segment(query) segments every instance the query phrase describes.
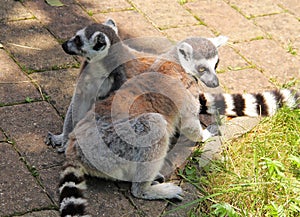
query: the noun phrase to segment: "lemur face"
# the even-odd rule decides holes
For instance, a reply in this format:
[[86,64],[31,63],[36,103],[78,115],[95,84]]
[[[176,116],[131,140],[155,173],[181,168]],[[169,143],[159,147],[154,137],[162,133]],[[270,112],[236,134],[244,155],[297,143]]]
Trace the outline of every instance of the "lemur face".
[[183,41],[178,45],[177,50],[178,55],[180,63],[184,69],[186,73],[190,74],[192,76],[197,80],[199,79],[207,86],[213,88],[219,86],[219,82],[218,78],[216,74],[216,70],[219,60],[217,48],[227,42],[227,37],[219,36],[220,37],[210,39],[202,38],[190,38]]
[[90,61],[95,57],[100,58],[106,56],[110,47],[115,43],[119,42],[119,38],[117,34],[117,28],[114,22],[110,19],[103,24],[93,24],[86,27],[80,30],[71,38],[62,44],[63,50],[68,54],[73,55],[77,55],[82,56],[86,58]]

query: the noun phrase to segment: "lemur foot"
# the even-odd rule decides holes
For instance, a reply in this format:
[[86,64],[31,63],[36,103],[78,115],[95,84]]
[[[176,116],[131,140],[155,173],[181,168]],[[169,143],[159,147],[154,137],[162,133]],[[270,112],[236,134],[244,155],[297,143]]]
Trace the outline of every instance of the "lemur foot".
[[154,185],[145,185],[142,183],[133,183],[132,189],[132,193],[135,197],[140,198],[151,200],[158,199],[172,199],[183,200],[183,193],[182,188],[172,183],[162,183]]
[[65,153],[66,147],[66,145],[64,144],[56,150],[58,151],[56,152],[61,153]]
[[202,142],[204,142],[208,139],[212,137],[221,135],[218,125],[215,123],[214,123],[210,125],[203,131],[203,135]]
[[46,145],[50,145],[54,148],[58,146],[61,146],[63,142],[63,134],[55,135],[50,132],[48,132],[48,134],[45,140]]

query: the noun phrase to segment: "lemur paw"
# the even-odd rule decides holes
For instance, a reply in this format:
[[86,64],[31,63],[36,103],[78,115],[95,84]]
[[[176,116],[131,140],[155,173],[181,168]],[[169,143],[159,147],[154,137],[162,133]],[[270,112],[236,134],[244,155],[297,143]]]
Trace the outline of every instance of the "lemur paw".
[[183,194],[182,188],[172,183],[158,183],[158,184],[147,186],[136,186],[138,187],[132,189],[132,193],[135,197],[140,198],[151,200],[160,199],[176,199],[180,201],[183,200]]
[[181,201],[183,200],[183,196],[184,196],[182,188],[178,186],[173,184],[174,183],[162,183],[151,187],[159,187],[155,190],[158,190],[162,197],[161,198],[171,199],[175,199]]
[[210,138],[216,136],[221,135],[221,133],[220,133],[218,125],[215,123],[210,125],[203,131],[203,135],[202,142],[204,142]]
[[208,126],[207,127],[206,129],[210,132],[212,136],[220,136],[221,134],[221,132],[220,132],[218,124],[214,123]]
[[48,132],[48,134],[45,140],[46,145],[50,145],[54,148],[58,146],[61,146],[63,142],[63,134],[57,135],[55,135],[50,132]]
[[66,149],[66,145],[63,144],[61,148],[60,146],[57,150],[58,153],[64,153]]

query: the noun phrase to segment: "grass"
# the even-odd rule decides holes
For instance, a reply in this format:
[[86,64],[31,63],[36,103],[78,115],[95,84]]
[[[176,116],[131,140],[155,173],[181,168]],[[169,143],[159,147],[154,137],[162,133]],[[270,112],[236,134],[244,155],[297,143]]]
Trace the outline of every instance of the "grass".
[[261,123],[246,135],[225,144],[224,150],[222,154],[222,161],[215,161],[203,168],[198,167],[199,159],[201,155],[200,151],[195,152],[191,158],[189,163],[184,170],[179,171],[179,175],[189,182],[196,186],[199,191],[199,198],[208,198],[198,203],[198,206],[190,211],[189,216],[259,216],[277,216],[282,217],[299,216],[300,210],[300,110],[291,110],[287,108],[282,108],[275,116],[263,119]]
[[178,0],[179,4],[182,5],[186,4],[187,2],[187,0]]
[[294,47],[291,42],[289,42],[287,48],[287,52],[295,56],[296,54],[297,56],[297,51]]

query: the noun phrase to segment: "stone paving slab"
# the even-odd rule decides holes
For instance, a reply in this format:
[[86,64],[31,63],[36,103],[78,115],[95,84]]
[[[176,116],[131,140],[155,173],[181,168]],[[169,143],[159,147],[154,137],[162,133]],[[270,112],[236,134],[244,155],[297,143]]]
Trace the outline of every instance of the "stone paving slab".
[[[165,38],[164,34],[157,29],[141,14],[136,11],[123,11],[119,12],[113,12],[102,14],[97,14],[92,17],[102,24],[108,17],[112,18],[116,21],[119,31],[120,38],[124,40],[126,45],[127,43],[130,47],[142,51],[154,53],[158,54],[170,48],[170,42]],[[130,39],[134,39],[133,43],[130,43]],[[140,22],[135,22],[138,20]]]
[[294,15],[299,18],[300,16],[300,5],[298,1],[299,0],[276,0],[276,3],[280,6],[289,11]]
[[89,204],[88,209],[89,213],[93,216],[108,216],[106,217],[115,216],[121,216],[119,215],[136,217],[140,216],[138,211],[126,198],[116,185],[116,183],[110,181],[106,181],[94,178],[89,178],[87,182],[88,186],[87,194],[87,198],[89,198]]
[[299,56],[294,56],[290,54],[284,49],[275,42],[276,41],[270,40],[265,39],[263,40],[258,40],[252,41],[245,43],[240,43],[235,46],[239,50],[240,54],[244,56],[254,64],[263,70],[264,75],[270,78],[275,79],[279,84],[283,84],[287,82],[292,79],[297,78],[299,79],[300,71],[299,64],[300,66],[300,61]]
[[[264,32],[254,25],[251,21],[246,19],[238,12],[232,8],[228,6],[225,2],[221,1],[209,1],[209,4],[205,4],[201,1],[197,1],[193,2],[190,2],[185,5],[190,10],[206,24],[216,32],[229,37],[233,41],[243,41],[265,36]],[[227,15],[230,14],[230,16]]]
[[[38,20],[31,19],[16,22],[12,22],[1,24],[0,28],[0,32],[6,32],[0,35],[0,40],[4,47],[9,50],[19,64],[29,72],[36,70],[45,70],[55,68],[63,67],[75,64],[74,58],[64,53],[57,41],[53,37],[40,23]],[[22,35],[22,37],[18,36]]]
[[25,76],[24,72],[21,70],[7,54],[4,50],[0,50],[0,57],[1,61],[0,70],[0,105],[6,104],[10,104],[24,102],[28,96],[31,99],[42,99],[40,94],[31,82],[29,78]]
[[220,61],[217,70],[217,72],[220,72],[220,76],[223,72],[226,72],[230,70],[238,70],[251,67],[251,65],[244,59],[239,55],[237,53],[234,49],[235,49],[235,45],[229,46],[230,45],[226,45],[219,48],[219,57]]
[[[53,7],[49,5],[44,1],[36,0],[29,1],[25,1],[24,4],[37,18],[41,22],[56,36],[60,39],[65,40],[69,39],[78,30],[87,25],[92,23],[92,19],[90,19],[89,15],[85,13],[77,3],[73,0],[64,0],[60,1],[65,5],[62,7]],[[58,56],[61,57],[61,54]]]
[[1,2],[0,13],[0,23],[10,21],[25,19],[29,19],[35,17],[18,1],[3,1]]
[[50,210],[45,210],[47,211],[43,211],[31,212],[21,216],[19,217],[58,217],[60,216],[58,211]]
[[[235,93],[246,93],[244,92],[251,93],[260,92],[265,90],[268,89],[274,89],[275,87],[264,74],[256,69],[249,68],[247,69],[240,70],[234,71],[228,71],[224,73],[219,73],[219,78],[221,82],[222,88],[223,86],[226,91],[226,92]],[[253,82],[249,82],[249,77],[255,78],[255,79],[259,81],[254,86]]]
[[[134,5],[136,6],[138,10],[142,10],[140,11],[145,14],[145,16],[149,18],[154,25],[161,29],[169,28],[173,27],[190,25],[200,23],[193,16],[192,14],[182,8],[179,3],[175,1],[171,3],[170,2],[169,0],[160,0],[158,5],[157,1],[156,3],[155,3],[151,1],[137,0],[133,0]],[[174,16],[174,13],[176,13],[176,16]]]
[[1,172],[0,181],[0,216],[12,214],[17,211],[22,212],[30,211],[34,209],[48,207],[53,204],[47,196],[44,191],[39,185],[32,175],[27,169],[23,162],[20,161],[20,157],[17,152],[13,149],[12,145],[2,142],[0,145],[0,168]]
[[215,36],[209,28],[204,25],[198,24],[200,25],[192,25],[174,28],[169,28],[162,31],[168,36],[168,37],[177,42],[178,41],[180,41],[189,37],[197,36],[197,37],[201,36],[202,37],[213,37]]
[[[136,11],[122,11],[118,12],[114,12],[102,14],[96,14],[93,16],[98,22],[102,23],[109,17],[115,20],[117,24],[117,25],[120,29],[120,36],[123,40],[126,39],[138,37],[144,37],[159,36],[163,37],[163,35],[153,26],[151,24],[144,16]],[[135,22],[138,20],[140,22]]]
[[94,14],[102,12],[121,11],[133,9],[132,5],[127,1],[123,0],[113,0],[107,1],[89,0],[78,0],[79,3],[90,13]]
[[30,164],[38,169],[45,169],[62,163],[63,156],[57,154],[55,150],[46,146],[43,142],[48,131],[54,132],[58,129],[62,127],[62,120],[54,111],[52,107],[47,102],[35,102],[31,103],[18,105],[5,107],[0,107],[0,117],[1,121],[0,126],[8,135],[12,139],[15,141],[17,149],[19,150],[22,156],[26,158]]
[[233,0],[226,0],[231,6],[231,7],[235,8],[240,12],[246,17],[248,18],[275,14],[284,12],[285,11],[274,2],[274,0],[266,0],[262,1],[258,0],[245,1]]
[[[44,165],[45,168],[39,168],[38,171],[39,177],[38,177],[47,193],[55,203],[56,207],[57,206],[59,202],[58,191],[59,175],[62,169],[62,161],[61,161],[57,163],[56,164],[52,163],[48,165]],[[64,157],[60,154],[56,153],[56,158],[62,158]]]
[[7,140],[6,135],[5,137],[4,131],[3,133],[0,129],[0,142],[6,142]]
[[[287,50],[289,46],[294,46],[295,42],[300,40],[300,35],[296,33],[300,33],[300,28],[299,21],[296,17],[291,15],[292,14],[284,13],[280,13],[282,14],[277,14],[272,16],[268,16],[258,17],[254,19],[255,23],[263,29],[273,38],[278,41],[282,44],[284,49]],[[298,52],[300,51],[300,47],[297,47]]]
[[58,111],[60,115],[65,116],[66,112],[71,101],[72,96],[74,91],[77,77],[79,73],[79,69],[75,68],[75,69],[70,68],[70,69],[59,70],[42,72],[34,73],[29,76],[35,81],[35,82],[39,84],[45,94],[50,97],[50,101],[55,107]]

